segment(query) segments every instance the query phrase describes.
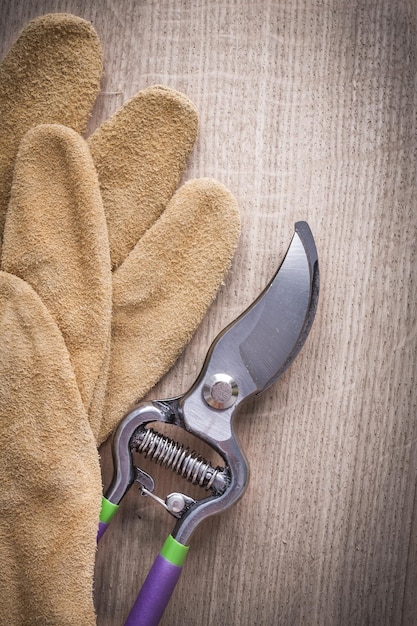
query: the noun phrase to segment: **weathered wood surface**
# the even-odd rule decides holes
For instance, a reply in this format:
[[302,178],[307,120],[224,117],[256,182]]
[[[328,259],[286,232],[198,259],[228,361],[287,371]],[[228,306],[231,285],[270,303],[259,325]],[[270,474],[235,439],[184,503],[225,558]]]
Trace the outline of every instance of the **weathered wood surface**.
[[[238,198],[242,219],[242,236],[230,276],[183,356],[150,396],[163,398],[185,390],[197,374],[209,344],[221,328],[251,302],[274,271],[291,237],[295,220],[307,219],[317,239],[321,271],[321,294],[316,323],[304,349],[283,379],[243,411],[235,427],[251,466],[251,483],[243,500],[226,514],[206,522],[195,534],[183,575],[162,624],[239,625],[392,625],[417,623],[417,523],[416,514],[417,426],[416,403],[416,198],[417,4],[411,0],[321,0],[212,1],[126,0],[94,2],[1,0],[1,46],[3,53],[29,18],[51,11],[69,11],[92,21],[103,41],[106,77],[89,127],[94,128],[138,90],[159,82],[185,91],[200,111],[200,135],[184,179],[211,175],[226,184]],[[99,626],[121,625],[147,571],[173,523],[152,501],[131,493],[99,549],[95,590]],[[110,462],[103,451],[104,476],[108,480]],[[159,484],[163,492],[167,475],[158,471]]]

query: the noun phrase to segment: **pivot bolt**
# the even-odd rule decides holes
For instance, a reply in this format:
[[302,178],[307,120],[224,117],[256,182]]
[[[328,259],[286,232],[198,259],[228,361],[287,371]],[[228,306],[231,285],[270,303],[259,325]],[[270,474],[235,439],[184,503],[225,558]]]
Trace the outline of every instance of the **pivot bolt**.
[[220,409],[226,409],[233,405],[236,401],[238,393],[238,387],[236,382],[230,375],[220,373],[212,376],[206,381],[203,387],[203,396],[207,404],[213,408]]

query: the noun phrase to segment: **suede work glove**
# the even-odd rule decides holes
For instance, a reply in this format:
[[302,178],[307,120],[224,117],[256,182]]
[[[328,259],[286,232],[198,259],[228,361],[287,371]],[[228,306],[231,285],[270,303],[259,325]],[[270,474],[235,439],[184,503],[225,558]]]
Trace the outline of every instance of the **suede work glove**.
[[[48,100],[66,108],[68,83],[55,90],[52,68],[66,63],[60,56],[62,19],[74,36],[74,25],[80,22],[86,59],[93,50],[97,62],[98,41],[82,20],[68,16],[47,16],[27,26],[33,46],[16,44],[6,58],[6,80],[0,84],[0,109],[8,122],[0,131],[0,142],[10,159],[1,163],[9,177],[2,191],[2,207],[8,206],[4,229],[0,289],[0,333],[5,349],[0,359],[0,452],[4,481],[0,493],[4,514],[0,524],[0,557],[2,561],[0,610],[7,624],[94,624],[91,596],[96,531],[101,495],[98,459],[94,444],[103,441],[131,403],[139,399],[171,366],[194,331],[228,269],[240,228],[235,200],[223,186],[208,179],[190,182],[174,193],[196,135],[197,119],[194,108],[185,97],[170,89],[155,86],[140,93],[91,136],[87,144],[76,132],[57,124],[35,125],[41,122],[59,121],[44,102]],[[91,87],[82,114],[64,122],[79,130],[88,117],[93,81],[82,69],[73,74]],[[28,127],[33,129],[24,136],[15,165],[12,191],[10,173],[18,144]],[[12,92],[28,93],[20,112],[20,100]],[[54,49],[43,65],[42,48]],[[30,97],[42,90],[42,98]]]
[[[9,245],[2,258],[3,268],[21,277],[34,287],[61,328],[70,353],[81,392],[98,444],[103,442],[131,404],[141,398],[173,364],[194,332],[225,276],[239,236],[239,218],[235,200],[225,187],[209,179],[193,181],[174,193],[197,135],[197,115],[194,107],[186,97],[171,89],[157,86],[141,91],[89,138],[88,142],[99,178],[110,243],[113,298],[111,328],[111,340],[99,332],[95,353],[86,356],[78,330],[83,325],[73,321],[80,276],[66,260],[71,254],[68,247],[57,274],[58,255],[47,272],[42,250],[37,249],[29,228],[25,231],[18,225],[25,219],[32,225],[37,207],[65,203],[68,192],[64,190],[64,199],[50,194],[39,203],[29,188],[21,194],[27,198],[18,204],[26,213],[26,218],[20,216],[8,230]],[[38,150],[32,160],[34,178],[42,177],[41,168],[45,169],[45,160]],[[60,276],[54,282],[65,286],[68,301],[63,305],[63,294],[54,294],[51,275]],[[108,325],[104,308],[102,326]],[[38,213],[38,220],[42,221],[43,207]],[[35,254],[31,261],[28,249]],[[101,232],[96,239],[105,238]]]

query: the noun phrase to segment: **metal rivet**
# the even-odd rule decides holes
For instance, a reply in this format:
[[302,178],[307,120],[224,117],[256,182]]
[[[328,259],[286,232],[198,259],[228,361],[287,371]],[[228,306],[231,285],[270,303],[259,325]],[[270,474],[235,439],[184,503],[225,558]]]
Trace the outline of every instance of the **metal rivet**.
[[223,409],[228,408],[234,404],[237,398],[238,392],[238,387],[236,382],[230,375],[220,373],[212,376],[206,381],[203,387],[203,396],[207,404],[212,407],[218,409]]

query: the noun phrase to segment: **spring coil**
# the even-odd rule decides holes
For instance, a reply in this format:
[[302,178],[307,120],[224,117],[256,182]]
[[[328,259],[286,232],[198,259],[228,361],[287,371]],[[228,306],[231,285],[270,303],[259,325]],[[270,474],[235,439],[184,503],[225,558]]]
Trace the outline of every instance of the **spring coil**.
[[225,473],[223,469],[219,467],[215,468],[204,458],[170,438],[157,432],[151,428],[141,428],[134,436],[131,443],[132,447],[138,452],[144,454],[145,458],[149,458],[163,467],[170,469],[190,482],[208,490],[212,489],[219,493],[223,493],[227,486],[227,481]]

